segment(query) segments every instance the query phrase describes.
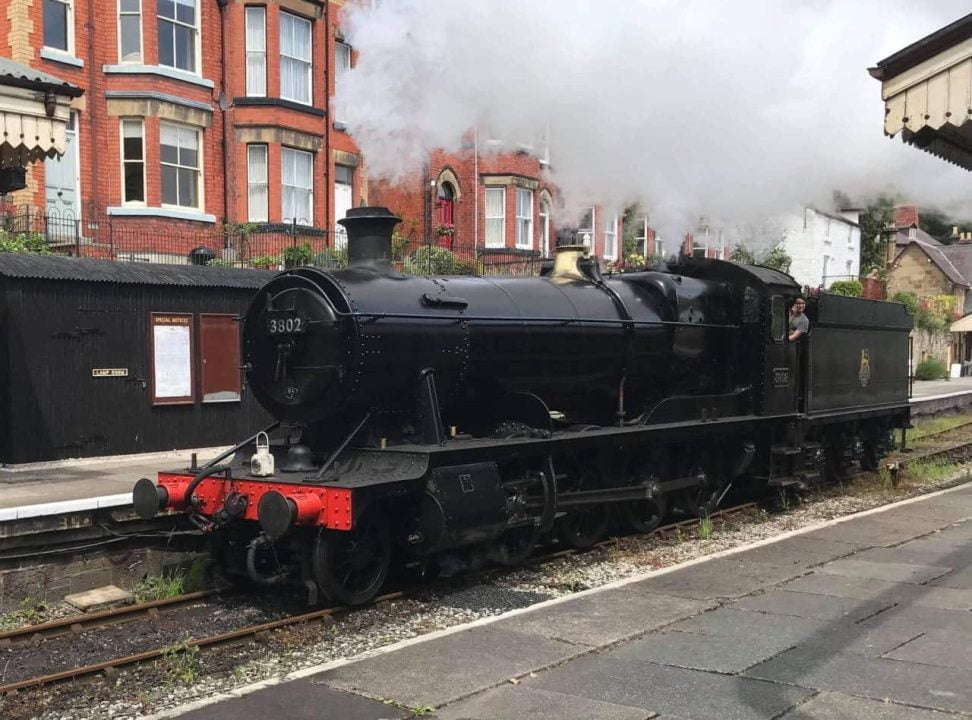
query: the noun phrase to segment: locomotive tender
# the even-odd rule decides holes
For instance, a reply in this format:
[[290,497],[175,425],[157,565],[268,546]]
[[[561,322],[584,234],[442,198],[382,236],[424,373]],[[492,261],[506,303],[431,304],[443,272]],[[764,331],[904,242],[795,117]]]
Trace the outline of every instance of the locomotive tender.
[[606,532],[613,508],[632,529],[648,531],[660,522],[671,501],[699,516],[713,511],[734,481],[781,487],[840,477],[855,463],[874,469],[893,430],[908,425],[908,339],[913,320],[899,304],[824,295],[808,300],[811,333],[802,341],[787,343],[789,306],[800,289],[791,277],[771,269],[689,258],[667,270],[604,275],[583,246],[564,246],[539,277],[423,277],[401,274],[391,264],[391,233],[399,219],[383,208],[356,208],[347,216],[349,266],[337,272],[306,267],[280,272],[257,293],[243,321],[244,362],[249,388],[278,422],[200,468],[159,473],[157,483],[142,478],[133,489],[136,511],[149,518],[163,508],[187,510],[197,525],[211,532],[222,561],[262,583],[297,581],[344,604],[366,603],[383,586],[395,551],[416,562],[447,553],[483,552],[496,562],[511,564],[524,560],[541,536],[551,531],[571,547],[591,546]]

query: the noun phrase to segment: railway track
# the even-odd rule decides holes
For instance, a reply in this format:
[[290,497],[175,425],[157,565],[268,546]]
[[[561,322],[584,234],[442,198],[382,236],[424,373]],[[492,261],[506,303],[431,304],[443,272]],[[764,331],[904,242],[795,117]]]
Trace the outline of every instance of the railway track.
[[[80,635],[90,630],[156,616],[191,606],[218,594],[214,591],[204,591],[85,615],[70,617],[0,633],[0,650],[26,643],[38,643],[67,635]],[[141,663],[155,661],[172,652],[174,644],[47,674],[0,685],[0,695],[56,683],[89,678]],[[351,607],[335,606],[289,616],[209,636],[193,638],[179,642],[178,647],[208,649],[256,638],[275,630],[310,622],[330,622],[337,616],[353,611]],[[961,443],[914,453],[889,462],[889,466],[906,467],[911,464],[949,456],[965,461],[972,459],[972,439]],[[535,565],[617,544],[619,538],[608,538],[585,550],[569,548],[535,556],[527,562]],[[699,518],[689,518],[660,526],[647,535],[664,535],[685,527],[699,525]],[[364,607],[370,607],[409,596],[418,591],[419,586],[380,596]],[[744,503],[718,510],[709,517],[713,519],[739,513],[758,506],[757,501]],[[972,425],[971,421],[958,426],[934,433],[939,435]]]
[[[25,627],[0,633],[0,649],[24,643],[36,643],[70,634],[80,634],[89,630],[156,616],[160,613],[188,607],[218,593],[205,591],[86,615],[74,616],[39,625]],[[0,695],[40,686],[89,678],[141,663],[157,660],[172,652],[174,645],[169,645],[61,671],[0,685]],[[252,639],[274,630],[311,622],[332,621],[335,617],[355,610],[345,606],[334,606],[241,628],[210,636],[185,640],[178,643],[178,647],[207,649]],[[535,556],[527,562],[534,565],[612,545],[618,541],[615,537],[603,540],[586,550],[572,548]],[[379,596],[363,607],[370,607],[411,595],[418,591],[419,586]],[[660,526],[647,535],[662,535],[690,525],[699,525],[696,517]],[[716,511],[710,517],[714,518],[734,514],[756,506],[756,502],[749,502]]]

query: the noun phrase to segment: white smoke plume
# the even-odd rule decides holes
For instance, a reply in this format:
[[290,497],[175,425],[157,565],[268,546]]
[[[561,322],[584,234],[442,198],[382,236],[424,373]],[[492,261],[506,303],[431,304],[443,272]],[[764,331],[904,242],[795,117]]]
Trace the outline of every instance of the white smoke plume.
[[679,0],[385,0],[375,9],[346,7],[343,32],[360,55],[337,99],[374,175],[395,179],[421,168],[430,149],[458,150],[471,128],[480,128],[480,152],[484,134],[506,140],[511,148],[549,126],[553,178],[573,211],[597,201],[615,210],[638,200],[650,211],[653,224],[674,236],[693,226],[701,214],[728,223],[747,223],[804,204],[829,206],[832,191],[839,188],[857,200],[892,187],[919,204],[930,204],[972,218],[972,174],[883,135],[880,83],[869,76],[866,67],[969,12],[968,0],[916,3],[911,0],[686,2]]

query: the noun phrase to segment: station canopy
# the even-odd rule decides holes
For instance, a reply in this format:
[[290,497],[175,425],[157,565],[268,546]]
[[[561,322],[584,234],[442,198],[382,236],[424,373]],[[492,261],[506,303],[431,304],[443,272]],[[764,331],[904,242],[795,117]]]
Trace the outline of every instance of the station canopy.
[[972,13],[880,61],[868,72],[882,83],[882,97],[885,103],[885,133],[891,137],[900,133],[905,142],[968,170],[972,170]]
[[69,118],[71,100],[83,94],[83,89],[48,74],[0,56],[0,169],[25,166],[48,157],[62,155],[66,148],[66,128]]

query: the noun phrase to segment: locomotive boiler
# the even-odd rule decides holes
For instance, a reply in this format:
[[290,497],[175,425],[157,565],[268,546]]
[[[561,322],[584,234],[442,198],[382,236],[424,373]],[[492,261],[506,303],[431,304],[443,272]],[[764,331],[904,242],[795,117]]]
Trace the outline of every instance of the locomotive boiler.
[[[662,270],[604,275],[583,246],[564,245],[539,277],[424,277],[401,273],[392,264],[391,233],[398,219],[384,208],[357,208],[341,221],[348,230],[348,268],[335,272],[306,266],[278,274],[257,293],[244,319],[243,347],[247,385],[278,422],[199,469],[160,473],[156,483],[144,478],[134,488],[135,509],[146,518],[164,507],[186,510],[209,533],[225,563],[261,583],[300,582],[345,604],[365,602],[382,586],[395,548],[416,562],[430,562],[442,553],[481,554],[503,564],[521,561],[545,533],[575,547],[590,546],[603,535],[613,514],[638,531],[657,526],[673,497],[687,513],[709,513],[740,477],[774,485],[808,484],[883,452],[889,430],[907,422],[907,317],[901,306],[835,297],[810,302],[815,331],[806,343],[786,343],[786,308],[800,290],[790,277],[769,269],[712,261],[690,261]],[[840,350],[814,342],[832,332],[868,345],[868,380],[858,393],[834,392],[827,382],[847,379]],[[812,374],[826,360],[828,378]]]

